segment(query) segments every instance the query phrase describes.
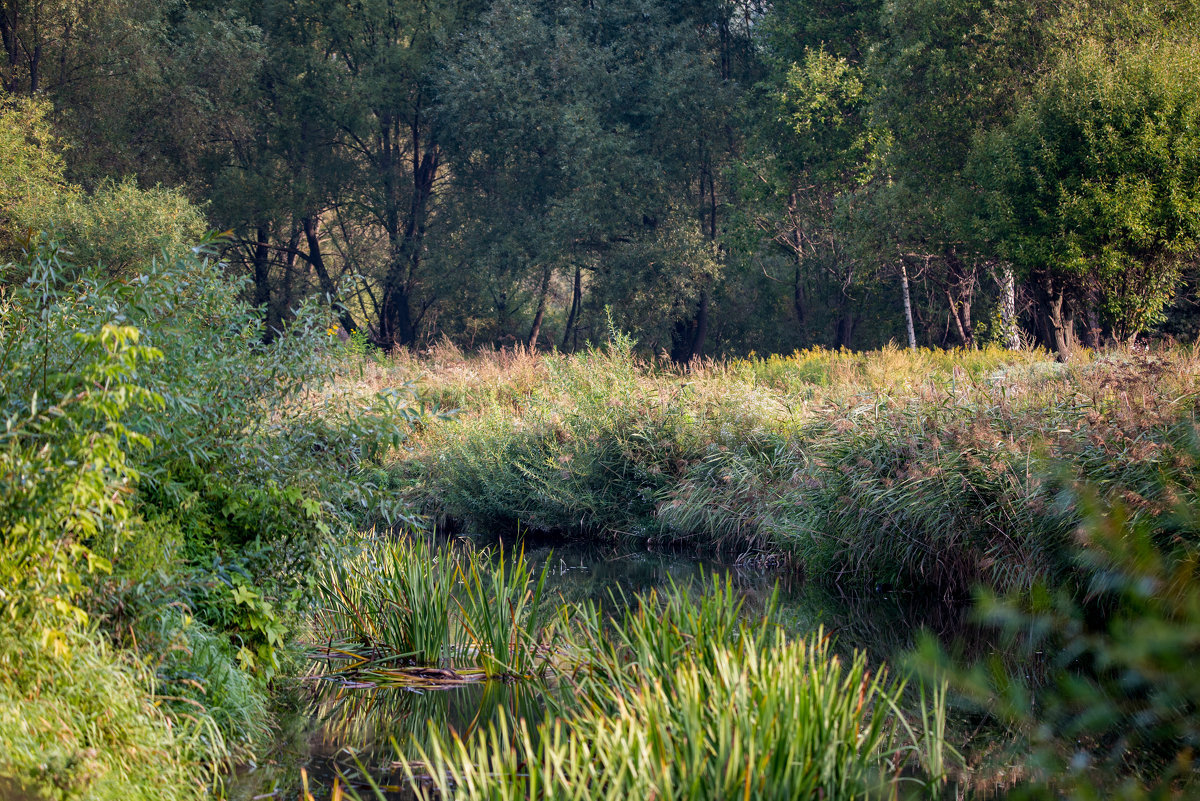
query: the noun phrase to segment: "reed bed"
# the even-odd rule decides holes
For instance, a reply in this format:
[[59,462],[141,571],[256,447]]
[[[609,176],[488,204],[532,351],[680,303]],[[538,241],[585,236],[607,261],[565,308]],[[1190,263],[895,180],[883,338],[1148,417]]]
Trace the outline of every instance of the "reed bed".
[[[714,577],[698,596],[673,583],[665,592],[612,597],[619,614],[610,618],[595,605],[558,603],[556,616],[544,594],[546,568],[536,572],[520,553],[493,561],[485,554],[414,543],[382,543],[323,583],[325,654],[349,657],[340,675],[355,679],[349,693],[372,692],[366,685],[398,684],[411,689],[443,689],[482,679],[548,679],[522,687],[536,694],[538,708],[498,706],[486,726],[474,719],[464,730],[419,727],[398,746],[397,763],[418,796],[446,798],[784,798],[807,797],[854,798],[939,782],[948,763],[944,739],[944,703],[928,705],[910,721],[899,707],[905,684],[870,666],[863,652],[840,657],[821,631],[791,641],[777,621],[777,596],[768,599],[761,614],[746,615],[732,577]],[[401,611],[412,588],[444,593],[430,608],[457,609],[460,627],[446,637],[440,664],[418,664],[416,651],[402,651],[414,638],[392,632],[420,617]],[[482,687],[485,697],[504,682],[489,681]],[[429,575],[420,581],[407,578],[418,569]]]
[[553,646],[554,632],[542,603],[547,567],[536,575],[523,554],[439,546],[418,537],[389,542],[370,537],[356,556],[331,561],[317,581],[318,603],[316,626],[321,641],[313,656],[331,665],[334,672],[378,683],[400,684],[415,689],[446,687],[489,678],[519,678],[543,672]]
[[1062,553],[1082,519],[1072,488],[1081,483],[1096,487],[1107,497],[1123,499],[1139,516],[1161,518],[1175,492],[1197,486],[1196,401],[1200,394],[1200,359],[1194,349],[1091,354],[1065,366],[1039,354],[1002,351],[944,352],[890,349],[868,354],[823,351],[708,363],[685,373],[636,356],[625,341],[570,356],[511,353],[464,356],[443,348],[427,357],[374,366],[373,386],[417,379],[427,392],[461,408],[455,416],[430,423],[391,466],[415,481],[412,496],[429,513],[485,530],[522,527],[592,538],[634,537],[653,542],[683,542],[798,564],[815,580],[844,585],[882,585],[962,597],[976,581],[1002,589],[1023,586],[1063,568]]
[[602,799],[857,798],[896,795],[908,780],[918,787],[927,781],[901,778],[901,768],[917,750],[896,710],[903,685],[869,669],[861,653],[846,663],[832,653],[827,640],[819,636],[789,642],[777,631],[764,649],[714,645],[702,658],[688,657],[671,665],[656,662],[627,693],[615,688],[608,702],[585,706],[572,716],[531,724],[502,715],[486,730],[469,739],[436,732],[415,758],[400,760],[414,792],[421,798],[491,799]]

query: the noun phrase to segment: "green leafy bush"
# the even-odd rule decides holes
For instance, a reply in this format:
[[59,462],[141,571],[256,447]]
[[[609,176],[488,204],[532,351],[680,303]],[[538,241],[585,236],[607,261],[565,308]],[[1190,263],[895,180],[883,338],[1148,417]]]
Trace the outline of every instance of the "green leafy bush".
[[101,285],[90,278],[62,285],[63,260],[51,243],[34,255],[28,280],[0,299],[0,404],[6,424],[0,436],[0,609],[6,619],[38,623],[45,639],[61,639],[64,622],[87,620],[78,603],[86,573],[112,569],[108,559],[90,547],[101,535],[116,543],[129,520],[128,499],[140,474],[129,450],[150,448],[150,440],[129,423],[134,408],[162,409],[162,398],[141,384],[139,372],[163,354],[141,343],[137,328],[110,323],[93,313],[89,300]]
[[1200,495],[1177,488],[1174,513],[1157,525],[1131,515],[1124,503],[1107,503],[1085,489],[1086,523],[1079,529],[1074,554],[1076,569],[1064,583],[1038,582],[1025,592],[999,596],[983,591],[979,600],[978,619],[1000,636],[1000,647],[992,658],[967,668],[957,663],[929,638],[916,653],[916,663],[929,673],[951,677],[952,686],[967,700],[1020,735],[1006,760],[1022,765],[1024,777],[1011,794],[1018,798],[1091,798],[1158,799],[1193,797],[1200,785],[1200,676],[1195,668],[1200,655],[1200,518]]

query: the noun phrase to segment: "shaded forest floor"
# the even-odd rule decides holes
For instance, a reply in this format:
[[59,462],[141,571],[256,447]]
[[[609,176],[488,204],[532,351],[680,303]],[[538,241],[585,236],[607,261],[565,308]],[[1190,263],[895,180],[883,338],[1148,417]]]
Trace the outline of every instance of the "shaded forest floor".
[[362,392],[411,383],[444,413],[427,419],[388,468],[390,483],[442,523],[489,531],[534,530],[587,538],[634,537],[650,543],[686,543],[751,560],[788,563],[817,581],[965,595],[976,582],[1007,590],[1068,569],[1063,556],[1091,501],[1116,502],[1135,517],[1161,521],[1165,532],[1181,493],[1194,494],[1197,484],[1196,402],[1200,392],[1200,358],[1193,349],[1097,352],[1063,366],[1041,353],[990,350],[955,352],[886,350],[860,354],[825,351],[707,363],[687,372],[640,359],[620,337],[613,345],[567,357],[506,351],[466,355],[449,346],[415,357],[370,361],[350,379]]

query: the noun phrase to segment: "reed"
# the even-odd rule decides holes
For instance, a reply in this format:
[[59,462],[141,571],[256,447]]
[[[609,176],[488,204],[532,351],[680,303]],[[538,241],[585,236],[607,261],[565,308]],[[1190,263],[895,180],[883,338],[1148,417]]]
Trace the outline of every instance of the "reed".
[[[367,539],[358,555],[331,561],[317,581],[319,604],[315,621],[322,642],[321,657],[341,664],[341,671],[370,672],[372,681],[428,688],[499,677],[526,677],[542,672],[555,651],[545,586],[548,567],[536,572],[524,555],[465,548],[449,544],[439,547],[419,538],[392,542]],[[445,672],[412,669],[445,666]]]
[[714,647],[705,659],[687,658],[672,666],[656,664],[655,675],[643,675],[635,693],[623,694],[610,705],[589,705],[568,721],[560,718],[535,724],[503,717],[477,736],[466,741],[451,734],[437,734],[415,759],[401,759],[413,791],[421,798],[488,799],[498,801],[532,798],[581,799],[732,799],[859,798],[896,792],[899,731],[892,710],[903,686],[869,669],[862,653],[843,663],[821,636],[789,642],[777,631],[766,649]]
[[475,556],[464,567],[462,578],[465,585],[465,598],[458,604],[465,633],[476,644],[478,663],[489,677],[504,675],[525,677],[544,670],[553,645],[543,637],[548,619],[544,593],[549,561],[543,567],[540,574],[535,573],[521,550],[509,561],[501,548],[489,569],[487,555]]
[[596,703],[607,703],[636,693],[645,682],[669,680],[675,666],[688,659],[711,665],[712,656],[723,649],[762,651],[772,640],[778,606],[777,592],[768,600],[760,618],[751,625],[742,615],[742,603],[728,574],[722,579],[713,573],[710,586],[696,598],[674,583],[662,595],[655,591],[629,599],[613,599],[625,609],[620,618],[609,622],[594,604],[573,608],[568,613],[576,622],[573,650],[578,661],[574,671],[581,693]]
[[453,642],[452,597],[458,581],[458,564],[453,552],[436,550],[431,544],[419,539],[406,539],[396,542],[378,542],[355,557],[332,561],[318,579],[317,588],[320,601],[318,625],[328,643],[357,654],[393,660],[404,659],[420,665],[438,665],[447,660]]

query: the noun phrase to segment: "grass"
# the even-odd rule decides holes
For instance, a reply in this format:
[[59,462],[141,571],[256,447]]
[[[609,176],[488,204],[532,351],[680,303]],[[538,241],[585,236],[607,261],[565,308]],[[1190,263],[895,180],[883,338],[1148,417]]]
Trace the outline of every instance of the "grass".
[[682,542],[801,565],[816,580],[843,585],[883,585],[963,597],[977,581],[1000,589],[1025,586],[1064,567],[1061,554],[1082,519],[1067,490],[1082,481],[1128,503],[1140,517],[1155,518],[1171,505],[1171,487],[1196,487],[1196,401],[1200,394],[1200,356],[1193,349],[1088,354],[1065,366],[1043,354],[1002,351],[942,352],[889,349],[867,354],[822,351],[709,363],[683,374],[662,363],[642,361],[620,342],[570,357],[509,352],[465,356],[444,345],[425,356],[372,365],[361,381],[367,390],[417,380],[427,396],[460,408],[456,416],[427,423],[389,468],[411,484],[410,496],[430,514],[490,531],[524,527],[592,538],[634,537],[653,542]]
[[614,686],[609,702],[585,706],[575,714],[531,724],[504,716],[471,739],[436,732],[417,758],[401,760],[414,791],[420,798],[501,799],[535,798],[598,799],[862,798],[879,793],[895,794],[900,787],[899,767],[911,745],[902,740],[895,707],[903,686],[869,670],[861,653],[844,665],[821,636],[789,642],[778,631],[766,649],[713,646],[702,659],[691,655],[673,664],[654,662],[629,693]]
[[201,709],[172,718],[154,704],[152,676],[141,664],[106,646],[101,638],[76,631],[66,633],[66,649],[54,655],[41,647],[36,632],[4,623],[0,629],[0,796],[11,797],[129,801],[157,799],[177,801],[200,798],[214,774],[202,765],[210,747],[202,741],[212,732],[213,723]]
[[551,652],[551,645],[543,643],[540,633],[547,629],[546,608],[543,599],[549,560],[536,577],[522,551],[508,561],[501,548],[494,566],[487,570],[480,559],[470,560],[463,573],[465,597],[459,606],[464,630],[476,647],[480,665],[488,676],[528,676],[540,672],[539,663],[545,664]]
[[[463,729],[422,722],[409,711],[384,709],[385,720],[406,720],[403,745],[397,743],[398,762],[418,797],[477,799],[554,798],[859,798],[936,786],[944,776],[952,754],[946,747],[944,689],[910,721],[900,707],[905,682],[890,679],[885,669],[870,667],[864,653],[839,656],[821,631],[791,641],[776,621],[777,599],[767,600],[763,614],[747,618],[731,578],[712,577],[711,588],[697,598],[680,586],[620,600],[625,613],[611,620],[594,605],[559,604],[560,637],[552,649],[536,636],[548,610],[542,598],[546,572],[533,572],[521,554],[496,562],[453,551],[379,543],[374,547],[388,558],[404,558],[431,574],[444,569],[433,562],[460,563],[462,632],[472,646],[451,650],[480,664],[488,677],[551,679],[548,684],[524,684],[547,706],[545,712],[494,705],[490,717],[477,716]],[[385,684],[389,670],[373,667],[365,656],[354,667],[359,676]],[[347,608],[345,614],[386,615],[395,602],[372,605],[368,600]],[[363,572],[359,597],[368,598],[385,579]],[[334,707],[356,731],[369,717],[346,716],[340,690]],[[488,682],[482,690],[486,694],[512,683]],[[542,665],[538,671],[521,670],[519,660]],[[340,603],[350,592],[327,596],[326,603]],[[390,661],[389,655],[374,651],[375,665]],[[371,784],[371,776],[360,769],[357,782]],[[375,697],[368,691],[358,699],[370,705]]]
[[437,545],[418,537],[392,541],[366,537],[357,556],[331,561],[317,583],[319,605],[316,624],[322,655],[334,661],[344,661],[341,669],[411,686],[442,686],[485,678],[519,678],[542,672],[552,652],[553,631],[543,598],[547,567],[536,575],[521,551],[515,554]]

